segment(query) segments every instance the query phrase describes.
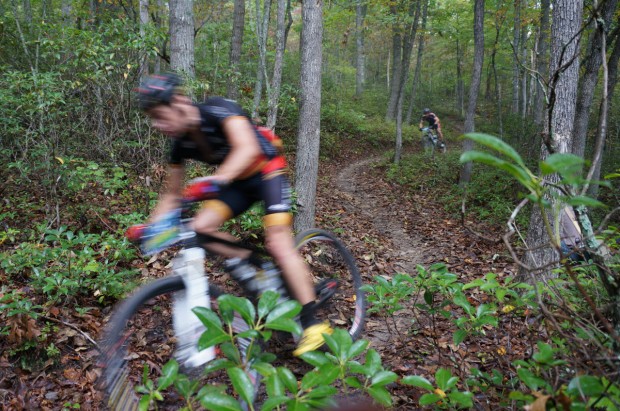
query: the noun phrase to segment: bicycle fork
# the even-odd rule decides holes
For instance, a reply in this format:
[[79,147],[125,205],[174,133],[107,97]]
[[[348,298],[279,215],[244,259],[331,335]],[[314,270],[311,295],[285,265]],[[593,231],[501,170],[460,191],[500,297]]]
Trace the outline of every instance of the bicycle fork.
[[216,355],[214,346],[198,352],[197,343],[205,328],[196,315],[191,311],[193,307],[199,306],[210,308],[209,286],[207,277],[204,270],[205,251],[199,247],[192,247],[181,250],[178,256],[173,261],[174,272],[179,274],[183,280],[186,289],[176,293],[174,298],[173,309],[173,323],[176,337],[178,341],[175,356],[179,362],[188,367],[196,367],[214,359]]

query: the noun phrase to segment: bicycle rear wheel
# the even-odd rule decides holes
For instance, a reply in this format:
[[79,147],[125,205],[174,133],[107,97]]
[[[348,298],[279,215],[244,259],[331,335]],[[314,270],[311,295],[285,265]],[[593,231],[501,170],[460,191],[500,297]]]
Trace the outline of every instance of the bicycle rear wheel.
[[[139,289],[119,306],[113,313],[101,339],[102,354],[100,364],[103,371],[99,383],[104,395],[105,409],[116,410],[138,410],[139,397],[134,388],[141,384],[142,366],[147,363],[151,369],[159,371],[166,362],[173,357],[175,333],[172,322],[172,294],[185,290],[185,285],[181,276],[169,276],[155,281]],[[185,405],[181,398],[172,393],[166,397],[166,401],[158,404],[158,409],[176,410]],[[195,378],[202,372],[204,365],[190,369],[184,368],[180,371]],[[224,373],[210,375],[209,382],[216,383],[226,383]],[[222,294],[216,286],[210,286],[209,291],[212,300]],[[244,356],[246,347],[239,343],[239,350]],[[258,381],[255,381],[255,389],[258,389]],[[150,379],[155,379],[160,375],[154,375]],[[242,408],[247,409],[246,405],[242,403]]]
[[317,316],[320,321],[328,320],[332,326],[346,329],[354,340],[358,338],[362,332],[365,324],[366,308],[365,294],[360,288],[362,284],[362,279],[355,263],[355,259],[341,241],[332,233],[319,229],[310,229],[298,234],[295,240],[296,246],[302,256],[309,266],[317,294],[318,307]]

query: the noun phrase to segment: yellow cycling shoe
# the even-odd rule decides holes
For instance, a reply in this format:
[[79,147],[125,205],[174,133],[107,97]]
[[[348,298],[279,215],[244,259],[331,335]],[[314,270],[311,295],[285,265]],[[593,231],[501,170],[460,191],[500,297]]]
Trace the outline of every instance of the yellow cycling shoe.
[[325,323],[316,324],[304,329],[301,340],[298,344],[297,348],[293,353],[294,356],[299,356],[310,351],[316,350],[324,344],[324,339],[323,334],[331,335],[335,331],[330,326],[328,322],[323,322]]

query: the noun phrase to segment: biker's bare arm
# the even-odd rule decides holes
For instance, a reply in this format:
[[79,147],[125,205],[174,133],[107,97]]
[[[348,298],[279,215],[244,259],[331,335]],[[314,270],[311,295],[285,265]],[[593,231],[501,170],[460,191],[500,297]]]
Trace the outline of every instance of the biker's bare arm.
[[182,196],[183,183],[185,171],[184,166],[180,165],[170,165],[168,169],[164,189],[156,206],[152,212],[148,222],[156,221],[157,217],[179,207]]

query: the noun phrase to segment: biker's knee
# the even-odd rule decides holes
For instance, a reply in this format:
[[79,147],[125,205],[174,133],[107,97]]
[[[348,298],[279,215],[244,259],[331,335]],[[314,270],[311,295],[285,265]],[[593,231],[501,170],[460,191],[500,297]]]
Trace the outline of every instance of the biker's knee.
[[207,202],[200,212],[195,217],[192,223],[192,227],[195,231],[203,233],[214,233],[220,228],[223,223],[232,217],[232,212],[228,206],[221,202],[216,200]]

